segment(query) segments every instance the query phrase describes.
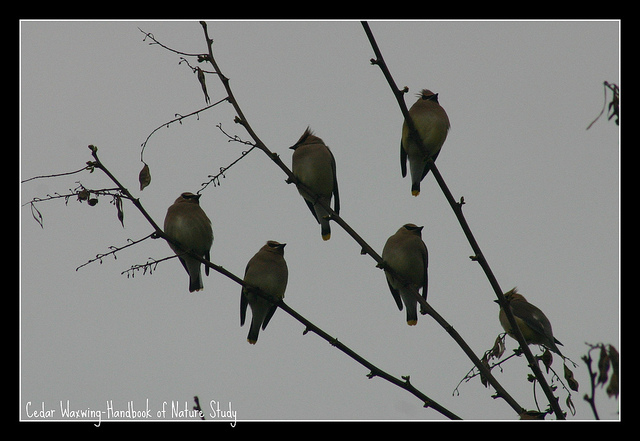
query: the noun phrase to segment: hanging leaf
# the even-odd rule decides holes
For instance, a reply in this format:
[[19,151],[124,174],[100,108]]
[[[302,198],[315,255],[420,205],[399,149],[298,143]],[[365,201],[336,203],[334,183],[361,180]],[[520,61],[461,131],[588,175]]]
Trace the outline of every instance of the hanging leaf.
[[151,181],[150,171],[148,165],[145,163],[142,169],[139,174],[140,191],[142,191],[145,187],[149,185]]
[[576,413],[576,409],[571,398],[571,395],[568,395],[565,402],[570,411],[572,415],[575,415]]
[[83,189],[77,193],[78,197],[78,201],[85,201],[89,199],[90,193],[87,189]]
[[115,198],[115,203],[117,210],[117,215],[119,220],[124,228],[124,214],[122,206],[122,200],[119,196]]
[[615,396],[617,399],[619,394],[619,385],[618,381],[619,369],[619,356],[618,352],[614,346],[610,344],[608,347],[608,352],[613,372],[610,379],[609,384],[606,390],[609,397]]
[[619,394],[618,374],[614,372],[611,376],[611,378],[609,384],[606,389],[607,394],[610,398],[614,395],[617,399]]
[[579,387],[579,385],[578,381],[574,379],[573,373],[568,367],[565,363],[564,368],[564,377],[568,384],[570,389],[577,392]]
[[610,359],[606,348],[603,344],[600,348],[600,356],[598,362],[598,367],[599,375],[597,380],[597,384],[603,385],[607,382],[608,378],[608,373],[610,366]]
[[548,373],[553,361],[553,357],[551,353],[548,349],[545,348],[545,350],[542,355],[542,360],[544,365],[545,365],[547,373]]
[[43,228],[43,218],[40,212],[35,206],[32,202],[30,205],[31,211],[33,217],[39,225]]

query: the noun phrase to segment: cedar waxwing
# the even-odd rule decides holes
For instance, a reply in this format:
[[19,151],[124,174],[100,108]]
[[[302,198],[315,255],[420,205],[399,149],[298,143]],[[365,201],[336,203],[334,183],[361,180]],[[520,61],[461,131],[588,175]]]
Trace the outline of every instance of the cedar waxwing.
[[435,161],[446,138],[451,124],[445,111],[439,104],[438,95],[424,88],[419,95],[418,101],[410,108],[409,113],[418,132],[423,142],[422,146],[415,143],[411,137],[406,122],[403,123],[401,145],[401,166],[402,176],[406,177],[407,169],[406,163],[408,157],[412,184],[411,191],[413,196],[418,196],[420,192],[420,184],[430,169],[426,161],[430,156],[435,163]]
[[[415,290],[422,288],[422,296],[426,301],[428,286],[428,253],[427,248],[421,237],[422,228],[412,224],[404,224],[395,234],[388,238],[383,249],[382,260],[406,282],[410,283]],[[417,324],[417,306],[418,302],[413,293],[401,282],[393,278],[390,274],[386,273],[388,285],[399,309],[403,309],[403,301],[406,308],[407,324],[412,326]]]
[[[509,303],[512,312],[527,344],[536,344],[543,345],[559,355],[564,357],[557,346],[563,344],[553,337],[552,328],[549,320],[541,310],[529,302],[521,295],[517,293],[517,288],[513,289],[504,294],[506,299]],[[516,339],[502,306],[499,313],[499,320],[503,328],[512,338]]]
[[[181,194],[169,208],[164,221],[164,232],[170,237],[182,245],[186,249],[182,250],[169,243],[170,247],[179,257],[180,261],[189,275],[189,292],[203,290],[201,275],[201,262],[184,253],[185,250],[192,251],[210,261],[210,251],[213,241],[212,223],[198,203],[201,196],[186,192]],[[209,267],[205,267],[205,274],[209,275]]]
[[[283,299],[288,279],[288,270],[284,255],[284,249],[286,245],[270,240],[249,260],[245,270],[244,281],[249,284],[278,299]],[[247,339],[250,344],[256,344],[261,327],[264,330],[278,306],[260,296],[243,287],[241,294],[240,312],[241,326],[244,325],[246,315],[247,305],[251,305],[252,319]]]
[[339,215],[340,206],[336,170],[336,164],[333,154],[320,138],[314,135],[308,127],[299,140],[290,148],[294,150],[292,157],[292,173],[315,195],[310,195],[299,189],[313,215],[321,226],[321,232],[323,240],[329,240],[331,235],[329,223],[329,214],[321,205],[316,203],[316,196],[329,205],[332,195],[334,199],[334,212]]

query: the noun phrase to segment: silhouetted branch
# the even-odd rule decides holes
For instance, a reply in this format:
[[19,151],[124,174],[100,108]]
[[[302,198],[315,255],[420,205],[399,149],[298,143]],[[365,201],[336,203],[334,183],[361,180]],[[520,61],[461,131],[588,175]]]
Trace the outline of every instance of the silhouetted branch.
[[619,125],[619,89],[617,85],[604,81],[603,85],[604,87],[604,102],[601,111],[595,119],[589,125],[586,130],[587,130],[601,117],[604,112],[606,107],[607,93],[607,89],[611,90],[613,94],[611,101],[609,103],[608,109],[611,113],[607,120],[611,120],[614,116],[616,118],[615,121],[616,125]]
[[223,134],[229,138],[228,142],[238,142],[246,145],[250,145],[252,147],[249,149],[241,152],[241,156],[236,159],[227,166],[225,167],[220,167],[219,173],[215,175],[209,175],[210,180],[206,182],[201,184],[202,186],[198,193],[202,192],[208,186],[213,183],[214,187],[220,185],[220,177],[225,178],[224,173],[234,165],[244,158],[248,154],[253,151],[256,145],[248,141],[244,141],[240,139],[237,135],[232,136],[225,132],[222,128],[222,124],[217,124],[216,126]]
[[29,178],[25,180],[22,180],[21,183],[25,183],[35,179],[54,178],[52,177],[66,176],[84,171],[88,169],[88,165],[78,170],[70,172],[65,172],[56,174],[37,176]]
[[[591,397],[587,394],[583,395],[584,400],[588,402],[596,420],[600,420],[595,401],[595,393],[597,386],[606,387],[606,392],[609,397],[615,396],[617,398],[619,393],[618,376],[619,363],[618,358],[618,353],[614,346],[601,343],[594,345],[586,343],[590,348],[588,352],[582,358],[588,368],[591,390]],[[590,353],[595,350],[599,350],[599,356],[597,366],[597,371],[592,369],[593,360]],[[610,376],[609,372],[610,368],[612,372]]]
[[157,127],[149,134],[145,140],[141,145],[141,161],[144,163],[143,157],[144,151],[149,140],[157,131],[164,127],[168,127],[172,124],[176,122],[181,123],[183,119],[185,119],[195,115],[199,117],[199,114],[219,104],[228,98],[224,98],[214,103],[209,105],[202,108],[184,115],[178,114],[174,114],[175,118]]
[[[183,251],[192,257],[249,290],[275,304],[305,326],[305,333],[311,331],[327,341],[341,351],[371,370],[369,377],[378,376],[399,386],[421,399],[426,407],[430,407],[448,417],[454,419],[460,419],[456,415],[422,393],[411,385],[407,378],[403,381],[394,377],[375,366],[330,335],[312,323],[287,305],[281,300],[276,299],[254,286],[249,285],[242,279],[229,271],[190,251]],[[178,243],[164,233],[146,211],[138,199],[131,197],[129,192],[111,173],[98,158],[97,147],[90,145],[89,147],[95,160],[92,163],[94,167],[103,171],[118,187],[124,195],[128,195],[134,204],[155,230],[149,237],[166,239],[166,241],[179,247]]]
[[[286,182],[294,184],[311,195],[315,194],[294,176],[292,172],[282,161],[279,156],[271,151],[258,137],[245,117],[229,85],[229,80],[222,72],[213,55],[212,46],[212,40],[209,36],[206,22],[200,21],[208,46],[207,59],[213,66],[225,88],[229,101],[233,106],[237,114],[235,121],[244,127],[255,142],[255,146],[264,152],[287,176]],[[450,335],[462,349],[465,353],[489,380],[498,393],[502,397],[519,413],[524,410],[507,392],[481,363],[471,349],[453,327],[429,305],[415,289],[405,282],[406,286],[412,289],[423,310],[434,318]],[[368,254],[377,261],[377,266],[395,276],[401,282],[402,278],[397,276],[392,269],[387,267],[379,254],[358,234],[327,204],[316,198],[318,203],[329,213],[331,219],[339,225],[361,246],[362,254]]]
[[102,259],[112,254],[117,261],[116,252],[117,252],[137,244],[153,236],[153,233],[152,233],[139,240],[135,240],[127,239],[129,243],[123,246],[118,247],[110,246],[111,251],[104,253],[97,254],[95,258],[91,259],[83,264],[77,267],[76,270],[77,271],[81,268],[93,262],[98,261],[102,264]]
[[[557,402],[557,398],[553,394],[546,381],[521,332],[509,307],[501,289],[491,269],[471,231],[462,212],[463,199],[460,203],[456,202],[432,159],[429,157],[428,164],[434,176],[456,216],[475,254],[472,259],[477,261],[484,271],[501,305],[505,311],[512,328],[516,330],[517,339],[534,373],[538,379],[558,419],[564,419],[564,415]],[[422,140],[417,131],[404,100],[404,93],[408,90],[405,86],[403,91],[399,90],[389,70],[367,22],[363,21],[362,25],[376,56],[371,62],[380,68],[388,82],[397,101],[409,129],[410,135],[417,144],[422,144]]]

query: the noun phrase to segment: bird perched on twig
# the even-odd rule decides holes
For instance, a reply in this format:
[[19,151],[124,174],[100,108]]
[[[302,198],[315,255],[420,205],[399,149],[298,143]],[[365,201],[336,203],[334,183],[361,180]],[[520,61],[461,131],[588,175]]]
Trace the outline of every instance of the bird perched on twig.
[[[212,225],[210,220],[200,206],[199,202],[200,196],[186,191],[180,195],[168,209],[164,223],[164,232],[182,247],[178,247],[171,243],[168,244],[178,256],[181,263],[189,275],[189,292],[199,291],[203,289],[201,274],[201,262],[184,252],[189,250],[210,261],[210,251],[213,241]],[[205,274],[209,275],[209,267],[205,266]]]
[[428,288],[428,253],[427,248],[421,237],[423,227],[419,227],[414,224],[409,223],[402,226],[394,235],[390,236],[386,242],[381,256],[385,265],[390,267],[403,281],[396,280],[389,272],[385,272],[389,288],[399,309],[403,310],[403,302],[406,308],[406,316],[407,324],[412,326],[417,324],[417,307],[418,301],[411,289],[406,286],[403,282],[409,283],[412,288],[417,291],[422,288],[422,296],[426,301]]
[[328,213],[318,201],[320,200],[329,205],[333,195],[334,206],[333,211],[339,215],[340,204],[336,170],[336,161],[331,151],[325,144],[322,139],[314,135],[308,126],[302,136],[290,149],[294,150],[292,157],[292,171],[296,178],[314,194],[309,194],[299,187],[299,192],[303,197],[314,217],[321,226],[321,233],[323,240],[329,240],[331,235]]
[[420,192],[420,184],[430,169],[426,159],[430,158],[435,161],[447,136],[450,124],[447,114],[438,101],[438,94],[424,88],[418,95],[418,99],[410,109],[409,113],[416,129],[422,141],[422,144],[415,142],[411,136],[406,120],[403,124],[401,144],[401,169],[403,178],[407,173],[407,159],[408,159],[412,184],[411,191],[413,196],[418,196]]
[[[542,345],[561,356],[564,357],[557,345],[563,345],[553,335],[551,324],[549,320],[541,310],[526,300],[521,294],[517,293],[517,287],[504,294],[504,295],[515,318],[517,324],[527,344],[537,344]],[[499,320],[501,325],[504,329],[512,338],[516,339],[515,334],[507,318],[505,311],[501,306],[499,314]],[[496,299],[495,303],[500,303]]]
[[[243,279],[246,283],[257,288],[276,299],[284,298],[288,277],[288,270],[284,255],[285,244],[270,240],[248,261]],[[249,289],[243,287],[241,291],[240,317],[242,327],[245,321],[247,306],[251,306],[252,318],[247,340],[251,345],[257,342],[260,329],[264,330],[278,307]]]

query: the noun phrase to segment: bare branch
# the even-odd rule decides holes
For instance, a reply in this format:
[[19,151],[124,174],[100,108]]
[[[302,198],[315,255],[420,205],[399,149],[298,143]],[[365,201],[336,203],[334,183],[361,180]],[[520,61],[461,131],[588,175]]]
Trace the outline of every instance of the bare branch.
[[[249,285],[237,276],[229,271],[190,251],[183,251],[192,257],[242,286],[276,305],[305,326],[304,334],[310,330],[370,370],[369,378],[378,376],[399,386],[421,399],[425,407],[430,407],[448,417],[452,419],[460,419],[455,414],[428,397],[410,384],[407,380],[403,381],[392,376],[377,367],[331,336],[305,318],[287,305],[281,300],[276,299],[254,286]],[[179,244],[169,237],[160,229],[137,199],[130,199],[156,231],[148,236],[155,238],[160,237],[179,247]],[[91,145],[89,147],[95,160],[93,164],[97,168],[103,171],[117,185],[123,194],[130,195],[129,191],[123,187],[99,159],[97,155],[97,147]],[[143,265],[138,268],[147,268],[154,264],[153,262],[148,265]]]
[[93,262],[98,261],[102,264],[102,259],[110,255],[113,255],[115,260],[116,258],[117,260],[116,253],[117,252],[132,246],[152,237],[154,233],[152,233],[139,240],[135,240],[127,239],[129,243],[125,245],[120,247],[116,247],[110,246],[111,251],[104,253],[97,254],[95,258],[88,261],[81,265],[76,268],[76,271],[85,266]]
[[[315,194],[294,176],[292,172],[282,161],[278,155],[270,151],[253,130],[243,113],[229,85],[229,80],[222,72],[215,60],[212,49],[212,41],[209,36],[206,22],[201,22],[208,46],[208,55],[207,59],[213,66],[225,88],[229,101],[237,112],[236,122],[242,124],[254,141],[256,146],[266,154],[287,176],[286,183],[293,183],[311,195]],[[406,286],[413,290],[414,294],[424,311],[430,315],[443,327],[462,349],[465,353],[490,381],[498,393],[519,413],[523,410],[491,374],[488,370],[475,355],[471,349],[453,327],[429,305],[415,289],[405,282]],[[317,198],[318,202],[329,214],[331,219],[341,226],[361,247],[363,254],[368,254],[377,261],[377,266],[394,275],[398,280],[403,281],[391,269],[386,267],[380,255],[327,204]]]
[[36,179],[50,178],[62,176],[65,176],[78,173],[86,170],[90,167],[86,166],[78,170],[70,172],[65,172],[57,174],[45,175],[37,176],[29,178],[25,180],[21,181],[21,183],[25,183]]
[[[428,164],[434,176],[456,216],[475,254],[473,260],[477,261],[484,271],[501,305],[505,311],[512,328],[516,330],[517,339],[526,356],[531,368],[538,379],[558,419],[564,419],[564,415],[557,402],[557,398],[553,394],[546,381],[521,332],[506,301],[502,290],[468,225],[462,211],[462,203],[456,202],[432,159],[429,157]],[[422,140],[417,131],[404,100],[404,92],[399,90],[389,70],[367,22],[363,21],[362,25],[376,56],[372,63],[378,66],[383,72],[399,105],[412,137],[416,143],[421,144]],[[514,401],[512,406],[516,412],[521,413]]]
[[194,116],[194,115],[199,117],[199,114],[227,100],[227,98],[224,98],[214,103],[192,112],[185,115],[175,114],[175,118],[157,127],[149,134],[145,140],[141,145],[142,149],[140,154],[141,160],[144,163],[143,157],[144,151],[149,140],[156,132],[164,127],[168,128],[172,124],[177,122],[181,123],[183,119],[185,119]]

